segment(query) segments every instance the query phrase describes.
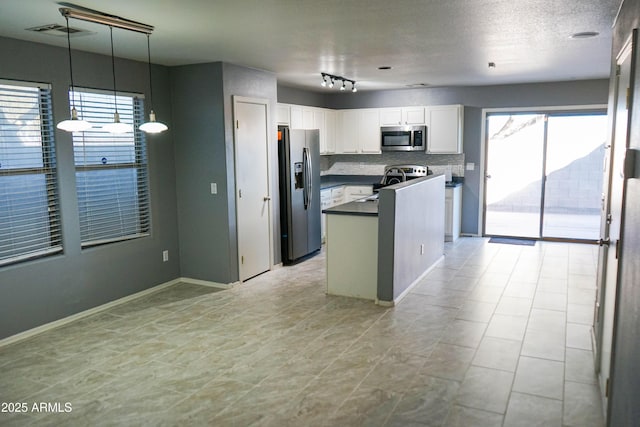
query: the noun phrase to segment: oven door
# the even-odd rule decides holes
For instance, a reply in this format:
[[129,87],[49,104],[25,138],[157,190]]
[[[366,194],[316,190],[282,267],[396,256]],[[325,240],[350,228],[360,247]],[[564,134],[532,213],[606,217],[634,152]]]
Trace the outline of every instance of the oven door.
[[413,151],[412,130],[401,127],[381,127],[381,147],[382,151]]

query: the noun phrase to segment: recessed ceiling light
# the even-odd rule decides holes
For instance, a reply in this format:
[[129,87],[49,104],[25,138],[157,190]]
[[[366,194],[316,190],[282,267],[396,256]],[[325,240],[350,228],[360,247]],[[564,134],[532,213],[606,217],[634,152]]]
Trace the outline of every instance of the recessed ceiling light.
[[389,70],[393,68],[390,66],[381,66],[377,68],[380,70]]
[[586,32],[581,32],[575,33],[570,36],[570,38],[575,39],[580,39],[591,38],[595,37],[599,35],[599,33],[594,31],[584,31]]

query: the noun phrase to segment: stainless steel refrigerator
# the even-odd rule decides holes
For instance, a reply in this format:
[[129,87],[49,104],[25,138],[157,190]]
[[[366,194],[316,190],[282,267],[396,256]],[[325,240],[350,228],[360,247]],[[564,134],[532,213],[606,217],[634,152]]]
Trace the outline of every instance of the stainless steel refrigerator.
[[280,208],[281,242],[283,264],[290,264],[320,249],[321,245],[321,225],[319,153],[319,130],[291,130],[285,126],[278,126],[278,133]]

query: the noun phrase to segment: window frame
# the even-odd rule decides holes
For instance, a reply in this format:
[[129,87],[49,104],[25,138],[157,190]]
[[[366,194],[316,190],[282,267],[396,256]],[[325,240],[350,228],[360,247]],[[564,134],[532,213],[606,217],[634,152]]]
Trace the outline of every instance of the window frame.
[[[83,132],[74,133],[72,138],[74,153],[74,169],[76,180],[76,194],[78,198],[78,214],[80,221],[81,246],[83,249],[112,243],[138,239],[150,236],[152,232],[151,215],[150,185],[147,142],[144,133],[138,128],[144,121],[144,94],[119,91],[115,92],[118,99],[125,97],[131,98],[133,127],[132,136],[134,154],[132,162],[123,162],[98,164],[78,163],[76,149],[78,145],[86,145],[85,135],[95,133],[107,134],[99,128],[104,122],[97,122],[86,114],[88,109],[81,99],[75,98],[79,116],[93,124],[93,128]],[[130,170],[135,171],[136,178],[133,182],[136,190],[138,212],[137,217],[137,232],[94,238],[89,238],[93,233],[88,231],[88,236],[83,236],[84,232],[82,221],[83,216],[80,198],[81,185],[79,179],[79,173],[85,174],[95,172],[115,171],[118,170]],[[84,94],[97,95],[105,95],[105,101],[102,106],[108,108],[108,116],[112,118],[115,111],[113,101],[114,91],[75,86],[74,90],[80,97]],[[73,92],[69,90],[69,97],[73,96]],[[123,123],[123,112],[119,111]],[[119,100],[117,105],[121,106]],[[142,188],[138,187],[142,184]]]
[[[37,232],[42,248],[34,250],[22,250],[14,248],[16,254],[0,258],[0,268],[39,258],[55,255],[63,252],[62,223],[61,215],[59,183],[57,169],[55,130],[53,124],[53,100],[51,84],[47,83],[4,79],[0,79],[0,85],[17,87],[16,92],[27,88],[38,89],[37,95],[40,139],[39,139],[42,167],[20,167],[0,169],[0,177],[12,177],[29,175],[34,176],[40,176],[44,177],[43,190],[46,195],[46,213],[38,216],[40,220],[30,228],[44,227],[46,232]],[[21,215],[9,216],[10,221],[21,220],[33,220],[27,212]],[[25,193],[23,201],[37,193],[37,189],[34,193]],[[11,96],[11,92],[6,91],[7,96]]]

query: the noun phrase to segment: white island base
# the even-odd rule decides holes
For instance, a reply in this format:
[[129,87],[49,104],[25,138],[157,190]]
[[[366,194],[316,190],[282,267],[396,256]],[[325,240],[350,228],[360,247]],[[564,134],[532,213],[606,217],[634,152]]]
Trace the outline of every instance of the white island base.
[[327,234],[328,240],[326,245],[327,269],[327,294],[361,298],[373,301],[377,300],[377,286],[378,278],[377,269],[378,247],[378,216],[327,215]]

